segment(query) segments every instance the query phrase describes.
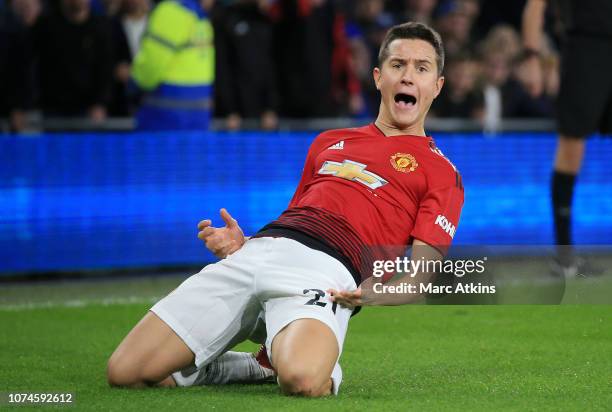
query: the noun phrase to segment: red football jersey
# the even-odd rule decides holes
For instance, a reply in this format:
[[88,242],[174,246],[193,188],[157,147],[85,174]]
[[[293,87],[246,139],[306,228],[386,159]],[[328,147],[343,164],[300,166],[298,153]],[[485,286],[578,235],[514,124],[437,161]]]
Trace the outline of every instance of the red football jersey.
[[445,254],[454,237],[464,199],[461,177],[454,166],[435,145],[432,137],[406,136],[385,136],[374,124],[365,127],[327,131],[317,136],[309,149],[301,180],[287,210],[276,220],[265,226],[256,237],[270,235],[270,230],[290,230],[302,233],[325,244],[349,269],[358,283],[371,275],[372,259],[393,258],[393,254],[402,250],[399,246],[406,246],[418,239],[438,249]]
[[309,150],[300,183],[288,207],[308,207],[321,208],[345,217],[367,245],[410,245],[415,238],[438,248],[445,254],[457,228],[464,199],[464,193],[460,174],[455,167],[436,146],[432,137],[410,136],[386,136],[373,124],[358,128],[333,130],[322,133],[314,140]]

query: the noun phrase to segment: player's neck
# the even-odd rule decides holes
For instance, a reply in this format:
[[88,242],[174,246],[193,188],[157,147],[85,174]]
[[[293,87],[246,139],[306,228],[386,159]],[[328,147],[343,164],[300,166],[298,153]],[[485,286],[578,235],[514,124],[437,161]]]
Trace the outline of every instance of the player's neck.
[[379,130],[386,136],[410,135],[415,136],[426,136],[424,129],[424,125],[420,123],[404,128],[400,128],[392,123],[384,120],[379,117],[373,122]]

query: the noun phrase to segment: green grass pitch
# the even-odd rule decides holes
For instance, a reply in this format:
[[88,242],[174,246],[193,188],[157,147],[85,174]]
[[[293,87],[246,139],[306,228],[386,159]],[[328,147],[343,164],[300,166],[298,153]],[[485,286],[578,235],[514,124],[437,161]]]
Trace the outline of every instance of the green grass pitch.
[[[236,411],[281,410],[419,411],[498,410],[610,410],[612,406],[612,309],[607,305],[527,306],[417,306],[368,308],[351,321],[342,359],[344,379],[339,396],[320,399],[289,398],[281,395],[276,385],[235,385],[172,389],[122,390],[108,388],[105,378],[106,361],[118,343],[150,306],[147,300],[134,303],[92,302],[75,306],[57,305],[22,307],[8,306],[0,306],[0,392],[74,392],[75,396],[74,410],[118,410],[122,411],[183,410],[227,410]],[[13,289],[3,295],[39,293],[33,287]],[[35,408],[10,406],[4,403],[0,410],[26,410]],[[255,344],[244,343],[238,349],[255,350]],[[84,295],[89,294],[88,287],[75,286]],[[69,286],[61,289],[74,297]]]

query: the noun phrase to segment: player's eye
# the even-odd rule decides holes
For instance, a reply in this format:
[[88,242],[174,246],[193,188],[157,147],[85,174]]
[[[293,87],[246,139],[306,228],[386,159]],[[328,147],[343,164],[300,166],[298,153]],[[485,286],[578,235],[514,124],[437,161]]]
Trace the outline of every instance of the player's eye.
[[427,72],[428,70],[426,66],[420,66],[416,69],[420,72]]

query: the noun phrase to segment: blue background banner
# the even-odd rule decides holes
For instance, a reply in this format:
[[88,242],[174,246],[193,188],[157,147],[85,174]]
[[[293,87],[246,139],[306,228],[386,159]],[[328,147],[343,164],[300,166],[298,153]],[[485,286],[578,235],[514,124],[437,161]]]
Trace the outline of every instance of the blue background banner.
[[[211,217],[216,225],[222,224],[217,210],[225,206],[239,222],[247,235],[253,233],[284,210],[298,182],[306,152],[316,133],[278,133],[169,132],[163,133],[89,134],[50,134],[27,137],[0,135],[0,274],[105,268],[124,268],[207,263],[215,259],[197,238],[197,221]],[[466,201],[455,239],[456,244],[549,244],[553,241],[549,195],[549,181],[556,140],[553,134],[505,134],[490,138],[477,134],[440,134],[435,134],[437,144],[462,172],[466,193]],[[586,160],[576,191],[574,232],[577,242],[583,244],[612,244],[612,181],[609,163],[612,158],[612,140],[594,138],[589,141]]]

